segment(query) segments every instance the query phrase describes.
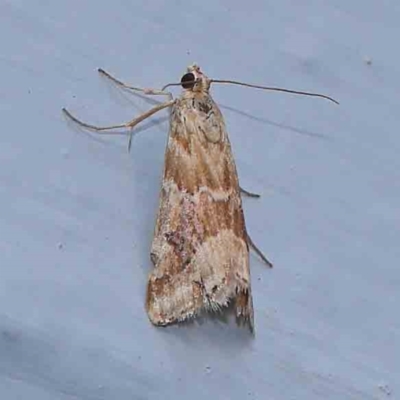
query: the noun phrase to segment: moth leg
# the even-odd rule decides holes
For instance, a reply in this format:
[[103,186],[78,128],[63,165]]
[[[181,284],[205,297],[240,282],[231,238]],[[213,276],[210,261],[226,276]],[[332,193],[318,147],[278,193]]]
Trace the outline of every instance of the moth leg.
[[249,234],[247,232],[247,242],[249,245],[258,255],[267,265],[268,267],[272,268],[273,266],[273,265],[264,255],[257,247],[252,240]]
[[239,186],[240,192],[245,195],[249,197],[256,198],[260,198],[261,196],[259,194],[250,192],[246,190]]
[[122,124],[103,127],[96,126],[83,122],[74,116],[65,108],[61,109],[65,115],[76,123],[86,128],[96,131],[102,131],[115,129],[122,128],[134,128],[138,124],[152,115],[161,110],[169,107],[174,104],[175,100],[171,100],[164,103],[158,105],[145,112],[137,117],[126,123]]
[[172,94],[169,92],[164,91],[160,90],[150,89],[144,89],[128,85],[117,79],[103,69],[99,68],[98,71],[101,75],[103,75],[112,81],[119,86],[129,90],[140,92],[146,95],[160,95],[167,96],[171,101],[172,99]]
[[[86,123],[81,121],[70,113],[66,108],[61,109],[65,115],[76,123],[84,127],[98,132],[103,131],[121,128],[128,128],[132,129],[138,124],[152,115],[163,109],[170,107],[174,104],[175,100],[171,100],[160,104],[154,107],[142,114],[128,122],[123,124],[116,125],[104,127],[100,127]],[[133,134],[131,133],[129,138],[128,151],[130,150],[132,141]]]

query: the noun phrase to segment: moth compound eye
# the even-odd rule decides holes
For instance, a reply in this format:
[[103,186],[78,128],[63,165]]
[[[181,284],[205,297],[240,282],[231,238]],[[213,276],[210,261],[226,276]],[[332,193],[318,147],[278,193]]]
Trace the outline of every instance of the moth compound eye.
[[193,73],[187,73],[181,77],[181,84],[184,89],[189,89],[194,87],[195,83],[195,77]]

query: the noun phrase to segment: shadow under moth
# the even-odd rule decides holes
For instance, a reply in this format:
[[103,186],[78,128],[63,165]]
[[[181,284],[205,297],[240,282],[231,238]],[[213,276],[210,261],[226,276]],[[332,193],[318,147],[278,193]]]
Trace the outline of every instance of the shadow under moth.
[[[253,248],[268,266],[273,266],[252,241],[247,231],[242,206],[241,193],[255,197],[259,197],[240,188],[236,167],[223,117],[219,108],[210,95],[211,83],[227,83],[262,89],[279,91],[325,98],[337,103],[334,99],[320,94],[247,84],[235,81],[209,79],[197,65],[190,65],[179,83],[169,84],[160,90],[144,89],[126,85],[100,68],[99,72],[123,88],[149,95],[167,96],[167,100],[127,123],[113,126],[99,127],[82,122],[64,108],[63,112],[72,120],[82,126],[95,131],[103,131],[119,128],[132,129],[139,123],[162,109],[170,108],[170,127],[166,148],[158,214],[151,249],[151,261],[155,266],[148,279],[146,309],[150,320],[154,325],[163,326],[193,318],[204,312],[219,312],[233,309],[237,322],[254,332],[254,317],[249,264],[249,246]],[[180,84],[183,89],[181,96],[174,99],[166,89]],[[130,149],[132,135],[128,144]]]

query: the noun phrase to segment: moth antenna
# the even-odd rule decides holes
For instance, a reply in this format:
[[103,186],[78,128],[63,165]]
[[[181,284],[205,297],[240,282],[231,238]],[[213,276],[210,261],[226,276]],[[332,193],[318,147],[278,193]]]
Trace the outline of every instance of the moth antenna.
[[216,80],[212,79],[210,83],[220,83],[238,85],[253,88],[265,90],[284,92],[289,93],[307,96],[317,97],[324,98],[335,103],[335,104],[339,104],[340,103],[331,97],[322,94],[309,92],[299,91],[287,89],[276,87],[272,87],[256,85],[246,83],[238,81],[228,80]]

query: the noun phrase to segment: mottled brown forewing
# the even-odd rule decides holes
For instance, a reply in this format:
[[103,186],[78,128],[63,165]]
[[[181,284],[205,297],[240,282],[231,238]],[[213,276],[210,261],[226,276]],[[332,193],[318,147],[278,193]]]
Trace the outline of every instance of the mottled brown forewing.
[[146,305],[150,321],[157,325],[166,325],[193,317],[204,311],[220,311],[232,304],[239,322],[245,322],[253,331],[253,310],[250,279],[248,243],[236,168],[222,114],[208,92],[187,90],[175,103],[171,110],[170,131],[166,150],[164,172],[160,197],[160,204],[151,251],[151,258],[155,268],[150,275],[148,283]]

